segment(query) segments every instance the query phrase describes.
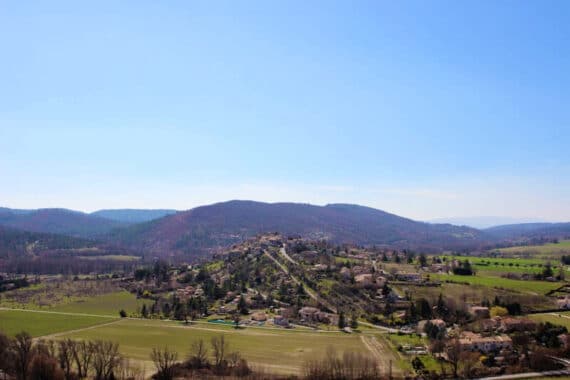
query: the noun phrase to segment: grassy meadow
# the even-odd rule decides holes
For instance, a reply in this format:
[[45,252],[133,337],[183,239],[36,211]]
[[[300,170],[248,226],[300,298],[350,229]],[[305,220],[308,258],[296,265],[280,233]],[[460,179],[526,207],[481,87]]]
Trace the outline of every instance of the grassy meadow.
[[536,257],[540,257],[544,258],[553,257],[557,255],[570,254],[570,240],[562,240],[558,243],[550,243],[542,245],[528,246],[518,246],[498,249],[494,250],[504,254],[510,254],[508,255],[519,254],[532,254]]
[[[359,335],[336,332],[308,332],[304,330],[288,330],[247,328],[237,330],[231,327],[211,324],[198,324],[187,326],[177,322],[171,322],[151,320],[121,320],[116,323],[105,325],[95,328],[62,335],[60,338],[113,340],[119,343],[122,353],[127,357],[140,362],[147,362],[152,348],[167,346],[177,351],[182,359],[189,352],[192,342],[202,339],[209,344],[211,338],[223,334],[229,342],[231,351],[239,351],[252,365],[280,373],[298,373],[302,368],[302,364],[306,359],[322,357],[329,347],[335,347],[339,352],[346,351],[368,353]],[[387,351],[385,355],[394,355]]]
[[19,309],[26,309],[88,314],[111,316],[118,316],[119,311],[123,309],[129,314],[135,313],[141,308],[144,303],[150,303],[151,301],[136,298],[136,296],[124,290],[111,289],[107,292],[102,294],[86,295],[74,294],[68,291],[67,286],[57,287],[46,284],[40,284],[33,287],[25,288],[5,293],[0,299],[0,307]]
[[490,288],[507,289],[515,292],[536,295],[543,295],[562,286],[560,282],[537,281],[529,280],[518,280],[486,275],[479,273],[475,275],[471,276],[440,274],[430,274],[430,277],[435,280],[444,281],[448,281],[456,283],[474,285],[480,285]]
[[553,313],[549,313],[533,314],[529,315],[530,318],[538,322],[549,322],[557,325],[561,325],[566,327],[570,332],[570,312],[557,312]]
[[103,317],[68,315],[52,313],[25,311],[7,310],[0,310],[0,331],[12,336],[24,330],[34,337],[43,336],[92,326],[104,323],[107,323],[115,319]]
[[145,303],[150,304],[151,301],[136,298],[136,296],[126,291],[115,292],[91,297],[79,297],[68,300],[68,302],[53,306],[50,310],[63,312],[118,316],[119,310],[124,309],[128,314],[137,312]]

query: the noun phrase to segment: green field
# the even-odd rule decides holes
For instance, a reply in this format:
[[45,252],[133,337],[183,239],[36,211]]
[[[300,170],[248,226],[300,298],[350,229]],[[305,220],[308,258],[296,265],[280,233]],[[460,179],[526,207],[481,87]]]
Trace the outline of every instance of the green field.
[[549,322],[557,325],[561,325],[566,327],[570,330],[570,312],[554,312],[556,313],[533,314],[528,316],[531,318],[539,322]]
[[49,310],[74,313],[80,313],[118,316],[119,311],[123,309],[129,313],[135,313],[141,308],[144,303],[150,303],[151,301],[136,298],[136,296],[126,291],[117,292],[91,297],[84,297],[74,298],[65,303],[51,307]]
[[492,288],[501,288],[531,294],[539,294],[543,295],[562,286],[563,284],[559,282],[535,281],[517,280],[479,274],[472,276],[451,275],[443,274],[430,274],[430,278],[441,281],[451,281],[459,283],[467,283],[471,285],[480,285]]
[[[398,347],[406,345],[417,346],[423,346],[427,348],[429,345],[428,339],[419,336],[415,334],[406,335],[392,334],[388,334],[386,338],[393,350],[397,351]],[[428,354],[429,355],[418,355],[428,370],[439,370],[440,366],[439,364],[433,356]],[[408,355],[401,353],[399,353],[398,365],[402,368],[412,372],[413,370],[411,362],[415,355]]]
[[[122,290],[100,295],[92,296],[64,296],[56,304],[50,305],[40,305],[34,302],[22,303],[9,301],[5,296],[0,302],[0,307],[23,309],[41,310],[73,313],[94,314],[98,315],[117,316],[120,310],[123,309],[129,314],[135,313],[142,307],[143,303],[150,303],[151,301],[136,298],[136,296],[126,291]],[[17,290],[21,292],[26,292],[30,290],[29,288]]]
[[89,316],[67,315],[52,313],[25,311],[0,310],[0,331],[10,335],[14,335],[24,330],[34,337],[52,334],[96,325],[109,322],[115,319],[110,318]]
[[273,372],[286,373],[297,373],[301,370],[302,364],[306,359],[319,357],[325,353],[328,347],[334,347],[339,351],[349,351],[369,353],[357,334],[351,335],[338,332],[310,332],[299,330],[253,329],[251,328],[236,330],[231,327],[209,324],[199,324],[192,326],[186,326],[179,323],[171,322],[147,320],[121,320],[116,323],[65,335],[63,336],[78,339],[100,339],[111,340],[119,342],[122,353],[127,357],[147,363],[152,348],[167,345],[178,352],[182,359],[189,351],[192,342],[203,338],[208,344],[212,337],[224,334],[229,342],[231,351],[239,351],[243,357],[256,366],[265,368]]
[[[496,266],[513,266],[518,264],[520,266],[542,266],[547,262],[543,259],[537,258],[500,258],[490,257],[468,256],[440,256],[448,261],[455,259],[459,261],[463,261],[467,259],[471,263],[476,265],[481,264],[490,264]],[[559,263],[553,263],[555,265]]]
[[505,258],[458,256],[442,256],[447,262],[454,259],[461,261],[468,260],[477,272],[489,272],[490,275],[504,273],[520,273],[537,274],[542,272],[546,264],[550,262],[552,269],[555,271],[559,270],[560,266],[559,260],[552,260],[552,261],[542,258]]
[[551,243],[543,245],[527,246],[520,246],[504,248],[493,250],[506,254],[510,254],[533,253],[543,255],[551,255],[566,254],[570,254],[570,240],[561,240],[558,244]]
[[109,260],[116,261],[129,262],[138,261],[142,258],[138,256],[126,255],[84,255],[86,256],[81,255],[76,257],[88,260]]

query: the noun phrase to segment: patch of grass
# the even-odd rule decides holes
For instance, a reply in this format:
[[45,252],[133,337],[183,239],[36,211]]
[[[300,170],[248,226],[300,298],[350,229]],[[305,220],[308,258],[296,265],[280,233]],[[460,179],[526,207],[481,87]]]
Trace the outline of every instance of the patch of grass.
[[[66,312],[71,313],[76,313],[118,316],[119,311],[123,309],[130,315],[136,313],[145,302],[149,307],[153,301],[137,299],[135,295],[123,290],[110,292],[105,294],[89,296],[82,296],[78,295],[66,296],[65,291],[61,290],[61,292],[48,303],[44,304],[40,304],[38,300],[44,301],[46,298],[43,293],[39,293],[24,303],[4,297],[0,300],[0,307],[23,309]],[[44,291],[41,283],[40,286],[34,289],[28,288],[19,289],[15,292],[25,293],[39,290]],[[58,288],[45,288],[45,293],[50,293],[59,292]]]
[[526,246],[520,246],[497,249],[496,251],[507,254],[535,253],[544,255],[565,254],[570,254],[570,240],[562,240],[558,243],[550,243],[542,245]]
[[405,334],[401,335],[397,334],[390,334],[386,336],[395,346],[402,345],[406,345],[406,344],[414,346],[427,346],[429,342],[428,342],[427,338],[424,338],[415,334]]
[[345,257],[335,256],[333,260],[337,263],[345,264],[349,263],[354,264],[359,264],[363,261],[362,259]]
[[[429,343],[428,339],[414,334],[404,335],[394,334],[387,335],[387,339],[393,350],[397,351],[398,346],[408,345],[415,346],[423,346],[428,347]],[[421,359],[427,370],[439,370],[440,367],[437,361],[433,356],[428,354],[429,355],[417,355]],[[413,372],[411,361],[416,355],[409,355],[399,352],[400,359],[398,365],[401,368],[410,372]]]
[[[507,258],[501,257],[490,257],[468,256],[441,256],[441,258],[447,260],[445,261],[457,260],[461,262],[467,260],[474,265],[493,267],[521,267],[526,268],[541,267],[548,262],[548,260],[539,258],[525,258],[511,257]],[[557,262],[550,263],[554,266],[558,264]]]
[[533,314],[529,315],[529,317],[538,322],[549,322],[557,325],[566,326],[570,331],[570,313],[566,312],[562,312],[558,313]]
[[76,257],[88,260],[108,260],[126,262],[138,261],[142,258],[141,257],[128,255],[91,255],[85,256],[81,255]]
[[0,310],[0,331],[12,336],[22,331],[26,331],[31,335],[35,337],[62,332],[91,326],[112,321],[113,319],[101,317],[67,315],[28,311]]
[[544,295],[548,292],[561,287],[564,283],[557,282],[537,281],[517,280],[479,274],[472,276],[451,275],[443,274],[430,274],[431,278],[441,281],[450,281],[458,283],[466,283],[472,285],[480,285],[492,288],[498,288],[509,289],[520,292],[531,294],[540,294]]
[[219,261],[214,261],[210,262],[205,265],[205,269],[209,272],[215,272],[219,270],[223,267],[224,263],[224,261],[222,260],[217,260]]
[[129,314],[136,313],[146,302],[149,307],[152,301],[137,299],[136,296],[126,291],[120,291],[107,294],[89,297],[74,297],[67,302],[50,308],[50,310],[57,311],[75,313],[95,314],[100,315],[117,315],[122,308]]

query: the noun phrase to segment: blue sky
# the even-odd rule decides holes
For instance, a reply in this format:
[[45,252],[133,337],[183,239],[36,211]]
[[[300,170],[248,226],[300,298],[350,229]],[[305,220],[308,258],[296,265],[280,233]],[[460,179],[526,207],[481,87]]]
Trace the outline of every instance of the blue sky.
[[570,4],[566,1],[356,1],[213,2],[173,1],[24,2],[4,1],[0,3],[0,204],[11,207],[65,207],[89,211],[101,208],[131,207],[187,209],[197,205],[231,199],[322,203],[345,202],[364,204],[419,219],[459,216],[498,215],[570,221],[570,42]]

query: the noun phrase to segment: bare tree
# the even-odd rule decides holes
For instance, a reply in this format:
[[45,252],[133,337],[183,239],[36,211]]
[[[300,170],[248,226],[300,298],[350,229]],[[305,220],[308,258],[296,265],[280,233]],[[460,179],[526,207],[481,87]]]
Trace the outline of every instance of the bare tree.
[[212,349],[214,357],[214,363],[217,368],[222,368],[229,346],[228,342],[226,340],[224,334],[217,337],[213,337],[211,340]]
[[94,345],[92,342],[82,341],[78,341],[69,347],[72,351],[72,355],[77,371],[77,376],[80,378],[85,378],[87,377],[92,364],[94,353]]
[[373,359],[360,353],[348,352],[339,355],[334,348],[329,347],[326,352],[325,356],[321,359],[315,359],[307,361],[303,364],[303,371],[306,379],[316,379],[320,380],[337,379],[344,379],[348,380],[357,379],[377,379],[381,377],[376,361]]
[[188,362],[192,368],[197,368],[197,369],[205,367],[208,363],[208,350],[205,343],[203,339],[200,339],[194,342],[193,342],[191,347],[191,351]]
[[76,345],[76,342],[70,339],[66,339],[58,342],[58,355],[57,355],[59,362],[60,367],[64,370],[65,377],[67,380],[71,379],[72,368],[73,364],[73,353],[75,350],[74,346]]
[[39,379],[60,380],[64,380],[64,373],[58,364],[57,360],[53,356],[49,356],[46,352],[42,352],[34,354],[29,367],[29,377],[32,379]]
[[121,358],[118,348],[118,344],[110,341],[95,341],[93,344],[93,366],[95,373],[95,380],[110,380],[114,375],[114,369],[120,364]]
[[479,361],[479,354],[471,352],[465,351],[460,354],[460,362],[462,366],[462,370],[461,370],[463,377],[467,379],[472,377],[472,373],[475,369]]
[[453,373],[453,377],[457,379],[458,366],[461,359],[461,355],[462,349],[458,338],[454,338],[447,344],[446,349],[447,356],[450,363],[452,367]]
[[162,349],[153,348],[150,356],[158,372],[156,373],[155,378],[158,380],[172,380],[174,377],[174,366],[178,358],[177,352],[171,351],[167,346]]
[[241,354],[240,356],[239,352],[232,352],[228,355],[227,356],[227,360],[230,367],[232,367],[232,368],[237,366],[241,360]]
[[21,332],[15,336],[15,338],[12,343],[13,349],[15,353],[15,361],[16,375],[17,379],[22,380],[27,380],[28,376],[28,371],[33,355],[32,349],[33,347],[32,338],[29,334],[25,332]]
[[13,354],[10,348],[11,344],[11,340],[4,334],[0,333],[0,369],[6,373],[11,371],[13,366]]

